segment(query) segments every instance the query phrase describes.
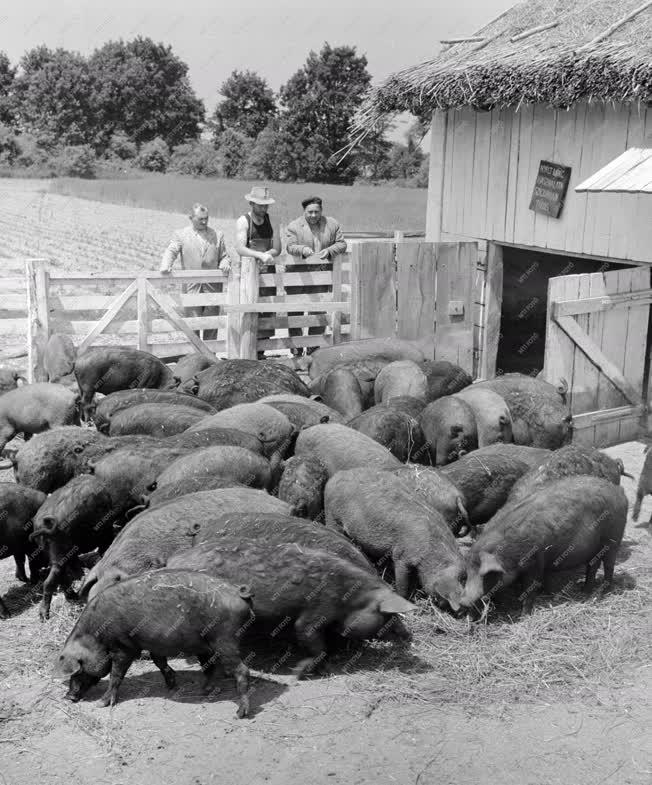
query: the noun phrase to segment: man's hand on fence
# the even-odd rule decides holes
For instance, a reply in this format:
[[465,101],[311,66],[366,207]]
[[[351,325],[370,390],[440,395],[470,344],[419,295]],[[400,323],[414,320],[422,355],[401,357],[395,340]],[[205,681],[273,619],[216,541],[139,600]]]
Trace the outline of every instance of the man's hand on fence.
[[314,251],[306,245],[302,250],[302,254],[303,258],[307,258],[312,255],[313,255]]
[[262,254],[260,261],[263,264],[269,264],[273,263],[274,258],[271,254],[266,252]]
[[172,269],[160,269],[160,271],[159,272],[164,275],[170,275],[172,271],[170,270]]
[[330,258],[330,249],[325,249],[319,253],[319,258],[329,260]]
[[226,273],[227,275],[231,270],[231,264],[230,260],[224,260],[219,264],[218,269]]

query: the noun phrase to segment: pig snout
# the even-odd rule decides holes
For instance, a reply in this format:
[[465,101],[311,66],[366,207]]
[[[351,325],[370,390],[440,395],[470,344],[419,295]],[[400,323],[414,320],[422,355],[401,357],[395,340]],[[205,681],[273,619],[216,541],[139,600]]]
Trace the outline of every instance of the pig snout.
[[379,630],[376,637],[382,641],[398,643],[410,643],[413,638],[412,634],[407,627],[404,622],[400,617],[395,615],[388,620]]

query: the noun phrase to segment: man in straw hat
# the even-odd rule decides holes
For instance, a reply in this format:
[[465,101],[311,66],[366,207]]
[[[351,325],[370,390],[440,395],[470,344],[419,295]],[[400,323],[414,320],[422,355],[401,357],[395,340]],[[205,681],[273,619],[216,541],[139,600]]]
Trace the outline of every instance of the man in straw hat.
[[[318,196],[309,196],[301,202],[304,211],[303,215],[290,223],[286,231],[286,245],[288,254],[299,260],[314,256],[324,261],[324,266],[294,264],[292,270],[298,272],[324,270],[331,270],[332,266],[328,264],[338,255],[346,252],[347,246],[339,223],[333,217],[324,217],[322,199]],[[327,285],[320,285],[309,288],[311,293],[321,293],[330,291],[331,287]],[[323,335],[324,329],[321,325],[308,328],[308,335]],[[288,294],[304,291],[301,287],[285,288]],[[301,328],[290,328],[290,336],[302,334]],[[315,349],[306,349],[306,355]]]
[[[191,225],[175,232],[172,239],[162,255],[160,273],[170,274],[177,257],[179,260],[181,269],[187,270],[202,269],[220,269],[227,273],[230,269],[230,261],[226,248],[223,233],[208,227],[208,210],[203,204],[195,203],[189,216]],[[217,283],[192,283],[183,286],[182,291],[189,293],[207,293],[220,292],[223,284]],[[220,313],[219,306],[194,306],[185,308],[185,315],[189,317],[216,316]],[[217,340],[217,329],[204,329],[203,340]],[[199,336],[200,330],[194,332]]]
[[[235,250],[241,256],[257,259],[260,272],[272,272],[274,268],[272,264],[274,259],[281,253],[281,245],[279,233],[275,231],[268,214],[269,206],[276,202],[271,195],[269,188],[261,186],[254,186],[244,198],[249,202],[250,211],[238,218],[236,224],[236,235]],[[259,291],[260,296],[269,296],[275,294],[275,288],[261,287]],[[258,338],[268,338],[274,336],[274,330],[258,330]],[[272,317],[273,313],[260,313],[260,317]],[[258,352],[258,359],[264,359],[264,352]]]

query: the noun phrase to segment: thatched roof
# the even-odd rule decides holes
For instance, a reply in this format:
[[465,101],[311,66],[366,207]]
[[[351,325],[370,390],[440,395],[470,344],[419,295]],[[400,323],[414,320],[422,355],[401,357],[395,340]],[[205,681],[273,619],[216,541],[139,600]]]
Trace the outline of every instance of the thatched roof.
[[564,108],[579,100],[628,102],[652,99],[652,3],[639,0],[526,0],[509,9],[473,36],[476,40],[452,44],[433,59],[391,75],[386,81],[369,92],[354,124],[354,134],[369,130],[383,115],[404,111],[419,115],[437,108],[448,109],[469,106],[480,109],[501,108],[528,103],[541,103]]

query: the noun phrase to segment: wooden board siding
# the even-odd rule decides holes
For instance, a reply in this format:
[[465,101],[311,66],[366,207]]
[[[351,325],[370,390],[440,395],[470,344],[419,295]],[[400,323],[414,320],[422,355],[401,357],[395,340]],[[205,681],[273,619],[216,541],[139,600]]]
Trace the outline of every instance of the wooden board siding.
[[[429,199],[429,211],[436,203],[441,214],[439,227],[437,215],[428,215],[426,240],[480,239],[565,252],[652,263],[652,198],[651,194],[615,193],[575,193],[574,187],[631,147],[646,147],[652,137],[652,112],[647,107],[577,104],[567,111],[550,109],[542,105],[522,107],[518,112],[511,110],[481,112],[465,109],[448,112],[447,122],[438,121],[439,137],[433,134],[431,171],[443,172],[442,181],[433,185],[441,195],[441,209],[438,200]],[[560,218],[556,219],[528,210],[537,170],[541,159],[569,166],[572,170],[566,201]],[[445,144],[440,137],[443,128],[446,135]]]

